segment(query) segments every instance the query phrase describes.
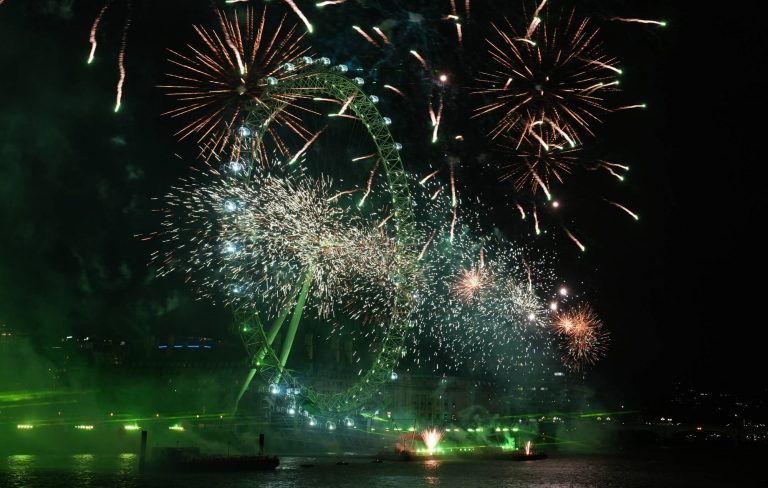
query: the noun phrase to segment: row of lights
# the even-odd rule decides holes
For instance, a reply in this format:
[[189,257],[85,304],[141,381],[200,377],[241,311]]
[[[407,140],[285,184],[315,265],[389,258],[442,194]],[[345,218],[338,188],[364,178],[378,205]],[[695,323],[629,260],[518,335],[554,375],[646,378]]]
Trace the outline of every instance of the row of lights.
[[[94,430],[95,426],[90,424],[81,424],[73,426],[77,430],[83,430],[87,431]],[[136,424],[130,424],[123,426],[124,430],[129,431],[136,431],[141,430],[141,427]],[[35,426],[32,424],[18,424],[16,429],[23,430],[32,430]],[[175,424],[171,426],[170,425],[169,430],[178,431],[183,431],[185,430],[183,426],[179,424]]]

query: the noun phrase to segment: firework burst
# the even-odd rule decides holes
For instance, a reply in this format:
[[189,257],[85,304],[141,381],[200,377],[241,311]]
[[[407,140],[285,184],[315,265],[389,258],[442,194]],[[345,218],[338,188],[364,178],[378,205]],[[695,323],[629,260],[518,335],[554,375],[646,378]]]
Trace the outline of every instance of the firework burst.
[[421,436],[425,446],[430,455],[435,451],[437,446],[444,436],[444,432],[442,430],[435,428],[427,429],[421,432]]
[[492,274],[480,266],[477,266],[460,272],[458,277],[451,286],[451,292],[458,298],[466,302],[470,301],[477,296],[481,295],[483,291],[488,289],[493,283],[493,279]]
[[584,305],[568,311],[555,313],[552,322],[552,326],[556,334],[560,338],[564,352],[562,357],[563,363],[571,369],[578,371],[594,363],[604,355],[609,336],[604,329],[603,324],[589,305]]
[[579,141],[582,134],[594,135],[590,124],[600,122],[600,115],[609,110],[604,101],[606,92],[615,88],[618,83],[616,76],[622,72],[616,66],[616,60],[605,55],[597,38],[597,30],[591,28],[587,19],[577,21],[572,13],[551,24],[535,15],[534,22],[526,25],[526,30],[518,29],[507,19],[505,26],[492,25],[495,36],[486,40],[494,66],[490,70],[483,72],[477,80],[479,87],[474,93],[489,96],[489,101],[475,110],[475,116],[498,113],[497,122],[489,134],[494,138],[506,133],[519,143],[527,139],[537,139],[530,129],[535,124],[539,124],[572,144]]
[[[177,103],[177,107],[165,113],[173,117],[185,118],[189,121],[175,134],[182,139],[194,135],[214,154],[225,150],[239,135],[235,129],[240,127],[249,112],[270,106],[265,88],[295,74],[295,62],[309,51],[301,45],[303,34],[298,33],[296,26],[287,26],[284,16],[270,33],[266,23],[266,9],[257,17],[253,9],[248,8],[242,20],[235,13],[230,19],[222,11],[218,11],[219,31],[211,31],[199,26],[194,27],[202,46],[197,47],[189,45],[187,55],[170,49],[170,62],[178,69],[178,73],[168,73],[173,83],[161,86]],[[302,126],[300,112],[305,109],[296,104],[300,97],[289,95],[283,96],[273,92],[268,96],[287,106],[275,116],[276,125],[285,127],[306,141],[313,135]],[[269,129],[269,134],[283,154],[287,151],[285,145],[273,129]]]
[[342,305],[355,318],[387,315],[394,294],[391,278],[397,261],[394,241],[374,225],[368,225],[348,208],[341,206],[333,195],[331,180],[311,178],[299,170],[291,171],[283,165],[273,163],[270,167],[255,167],[248,182],[232,174],[231,163],[221,170],[210,168],[194,178],[188,178],[166,195],[162,238],[169,250],[153,254],[161,276],[177,270],[185,273],[197,286],[202,296],[216,300],[221,297],[226,304],[277,313],[295,300],[298,287],[309,279],[312,295],[311,303],[322,318],[333,315],[335,307]]
[[525,147],[519,149],[510,160],[501,165],[502,174],[499,179],[503,181],[511,181],[518,192],[522,192],[528,189],[534,196],[538,191],[543,191],[549,201],[551,194],[552,183],[556,182],[563,183],[566,175],[571,173],[573,167],[578,164],[578,149],[566,145],[560,144],[556,141],[542,138],[543,144],[535,143],[536,144],[524,143]]
[[[411,359],[416,365],[428,364],[436,371],[455,371],[469,364],[493,373],[533,369],[553,359],[549,332],[543,320],[547,315],[546,290],[552,289],[555,281],[545,256],[535,258],[531,249],[483,236],[478,220],[479,205],[459,206],[460,196],[452,191],[450,182],[441,183],[438,171],[432,171],[425,176],[414,179],[417,221],[421,249],[419,260],[420,265],[415,285],[415,311],[412,317],[413,327]],[[450,170],[445,169],[445,176],[450,178]]]

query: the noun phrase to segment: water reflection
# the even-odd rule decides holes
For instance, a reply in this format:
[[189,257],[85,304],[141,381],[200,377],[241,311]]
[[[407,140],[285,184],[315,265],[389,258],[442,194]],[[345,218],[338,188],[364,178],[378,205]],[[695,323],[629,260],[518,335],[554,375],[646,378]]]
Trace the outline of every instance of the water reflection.
[[94,466],[95,456],[92,454],[77,454],[72,456],[72,473],[75,486],[82,487],[93,486],[94,476]]
[[424,468],[430,473],[426,476],[424,476],[424,482],[428,485],[437,485],[439,482],[439,476],[437,476],[437,470],[442,465],[442,461],[435,459],[424,460],[423,464]]
[[7,458],[9,476],[11,483],[20,486],[28,486],[32,484],[31,482],[34,475],[35,469],[37,462],[36,456],[32,455],[12,455]]
[[127,475],[135,473],[138,465],[138,456],[133,453],[121,453],[118,458],[118,467],[117,472],[121,475]]

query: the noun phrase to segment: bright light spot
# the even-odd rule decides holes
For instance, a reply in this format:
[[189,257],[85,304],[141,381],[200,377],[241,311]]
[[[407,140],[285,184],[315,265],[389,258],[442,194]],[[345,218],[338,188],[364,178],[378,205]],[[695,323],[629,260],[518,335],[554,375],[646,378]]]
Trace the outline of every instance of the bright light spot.
[[561,287],[559,291],[559,294],[562,296],[566,296],[568,295],[568,291],[567,288],[563,287]]
[[232,254],[236,252],[237,250],[237,245],[232,242],[226,242],[224,245],[224,252],[228,254]]
[[551,302],[549,306],[550,310],[555,311],[558,309],[558,304],[555,302]]
[[443,83],[445,83],[448,79],[448,78],[446,74],[441,74],[439,77],[439,81]]
[[559,202],[555,200],[555,201],[552,202],[552,206],[555,208],[559,208]]

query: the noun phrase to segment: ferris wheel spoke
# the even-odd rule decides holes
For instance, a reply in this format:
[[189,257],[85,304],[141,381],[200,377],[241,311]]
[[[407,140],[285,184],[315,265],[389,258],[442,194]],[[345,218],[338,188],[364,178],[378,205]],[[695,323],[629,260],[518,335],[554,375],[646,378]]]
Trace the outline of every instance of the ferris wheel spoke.
[[305,275],[303,284],[298,297],[297,301],[286,335],[281,352],[279,366],[280,374],[284,370],[291,350],[306,301],[311,283],[313,274],[312,270],[308,269]]

